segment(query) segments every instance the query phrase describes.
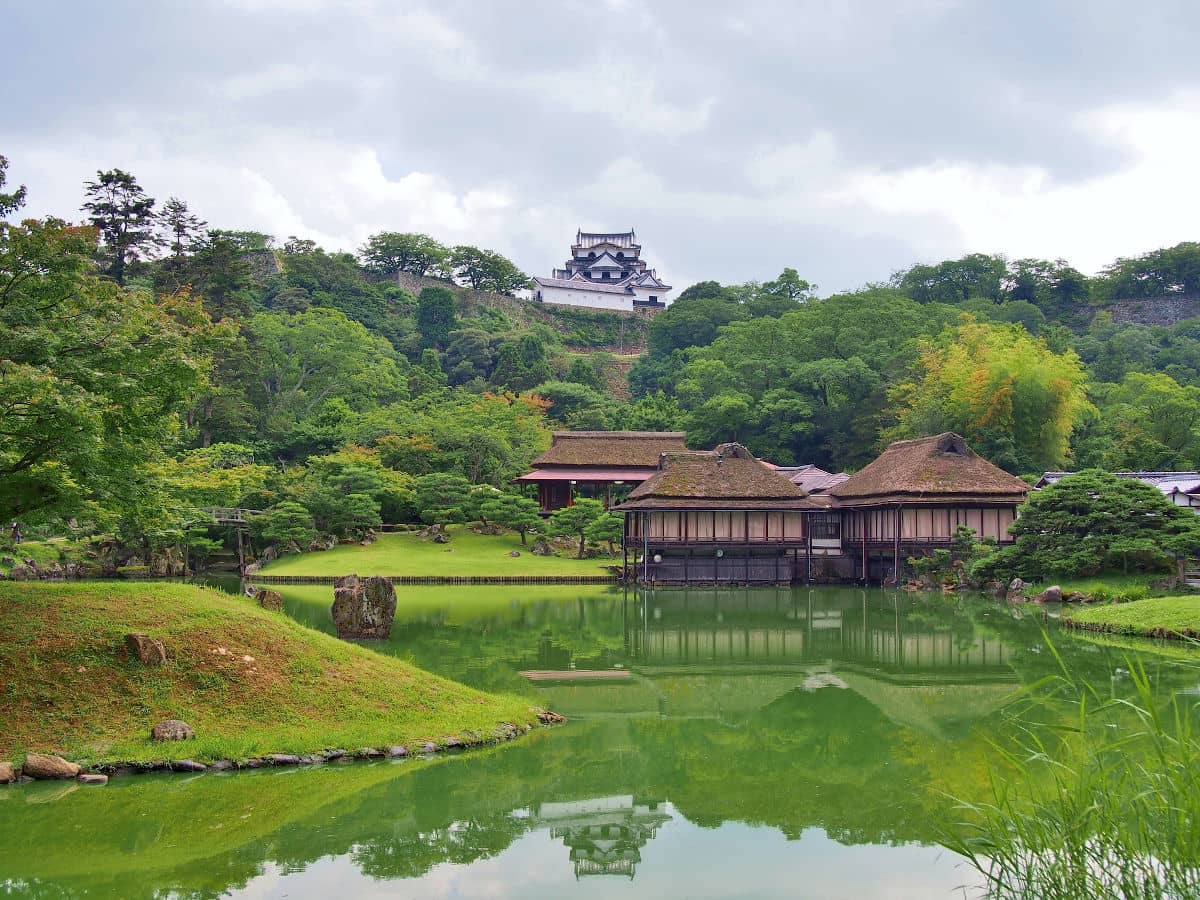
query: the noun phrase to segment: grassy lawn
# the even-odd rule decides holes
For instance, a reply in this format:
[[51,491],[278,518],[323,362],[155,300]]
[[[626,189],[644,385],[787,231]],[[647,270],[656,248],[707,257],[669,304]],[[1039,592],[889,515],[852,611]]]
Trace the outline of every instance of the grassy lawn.
[[1174,596],[1143,599],[1128,603],[1086,607],[1063,616],[1063,622],[1121,634],[1152,636],[1181,636],[1200,637],[1200,596]]
[[[620,560],[604,558],[579,560],[566,556],[541,557],[531,554],[528,547],[522,547],[517,534],[491,535],[476,534],[458,525],[448,529],[452,540],[447,544],[436,544],[413,533],[384,534],[370,546],[340,545],[328,551],[286,556],[263,567],[262,574],[328,576],[349,574],[399,576],[519,576],[602,575],[606,573],[604,567]],[[513,549],[522,552],[519,557],[507,556]]]
[[[243,758],[268,753],[306,753],[334,747],[353,749],[442,740],[469,731],[488,733],[500,722],[533,722],[527,699],[486,694],[433,675],[400,660],[301,626],[282,613],[265,612],[250,600],[195,586],[154,583],[0,584],[0,758],[18,759],[26,750],[55,750],[83,762],[181,759]],[[164,667],[147,667],[128,657],[122,642],[131,630],[163,639],[170,659]],[[154,743],[148,739],[151,725],[166,718],[182,718],[196,730],[196,740]]]

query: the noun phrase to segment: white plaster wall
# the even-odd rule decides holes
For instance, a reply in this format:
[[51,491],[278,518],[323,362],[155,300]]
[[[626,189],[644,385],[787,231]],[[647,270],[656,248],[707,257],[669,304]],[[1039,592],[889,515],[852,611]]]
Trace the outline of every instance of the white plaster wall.
[[632,296],[627,294],[596,292],[584,290],[539,286],[543,302],[572,306],[576,306],[612,310],[633,310]]

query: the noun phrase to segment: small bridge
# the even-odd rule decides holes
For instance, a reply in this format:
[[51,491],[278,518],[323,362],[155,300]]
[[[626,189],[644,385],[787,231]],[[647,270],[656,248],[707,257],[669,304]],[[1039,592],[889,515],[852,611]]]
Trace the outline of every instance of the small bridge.
[[220,525],[228,525],[240,527],[245,527],[251,517],[261,514],[263,511],[242,508],[220,507],[206,507],[199,510],[209,515]]

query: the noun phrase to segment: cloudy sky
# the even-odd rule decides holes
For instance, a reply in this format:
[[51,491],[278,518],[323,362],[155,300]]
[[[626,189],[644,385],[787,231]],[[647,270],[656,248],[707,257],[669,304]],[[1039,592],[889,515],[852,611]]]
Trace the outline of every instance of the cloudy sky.
[[425,231],[448,243],[472,243],[502,250],[533,275],[562,263],[576,228],[611,231],[636,226],[652,265],[679,287],[707,277],[727,282],[770,278],[789,265],[827,292],[885,279],[900,266],[978,251],[1065,258],[1089,272],[1120,256],[1199,237],[1200,181],[1195,175],[1200,132],[1200,6],[1192,2],[861,0],[501,2],[490,0],[191,0],[187,3],[0,1],[7,57],[0,89],[0,152],[11,159],[10,177],[29,186],[29,212],[77,216],[83,181],[100,168],[125,167],[158,199],[177,194],[215,226],[311,237],[328,249],[353,249],[378,229]]

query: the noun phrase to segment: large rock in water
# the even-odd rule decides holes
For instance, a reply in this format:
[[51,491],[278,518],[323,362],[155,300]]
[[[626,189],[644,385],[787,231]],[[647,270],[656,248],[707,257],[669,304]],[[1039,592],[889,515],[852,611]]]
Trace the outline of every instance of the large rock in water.
[[274,611],[282,611],[283,607],[283,599],[280,593],[269,589],[258,588],[255,593],[255,597],[260,607],[267,610]]
[[80,766],[58,756],[45,754],[29,753],[22,767],[22,774],[37,779],[75,778],[81,771]]
[[385,639],[389,636],[396,607],[396,593],[389,578],[375,576],[364,578],[354,575],[349,575],[336,580],[332,616],[340,639]]

